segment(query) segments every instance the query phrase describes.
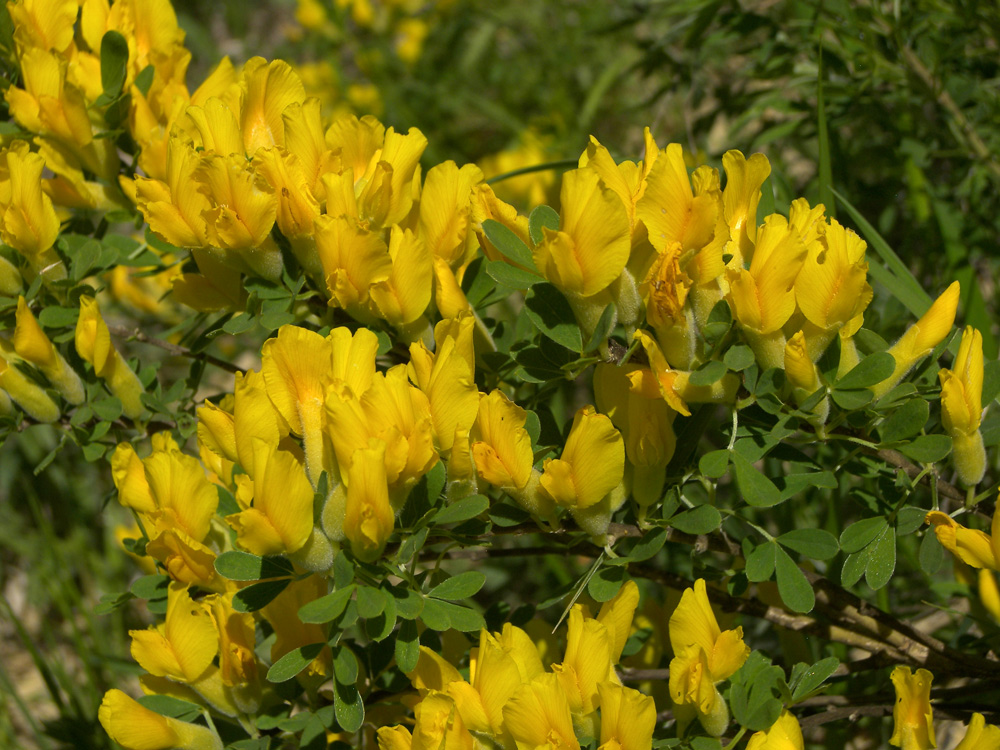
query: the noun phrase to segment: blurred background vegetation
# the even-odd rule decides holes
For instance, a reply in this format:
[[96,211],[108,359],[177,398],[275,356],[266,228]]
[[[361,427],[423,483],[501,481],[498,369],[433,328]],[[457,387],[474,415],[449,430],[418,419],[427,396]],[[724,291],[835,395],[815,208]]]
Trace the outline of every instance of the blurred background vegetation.
[[[1000,6],[993,0],[865,0],[638,0],[622,3],[575,0],[488,2],[481,0],[286,0],[256,3],[175,1],[193,58],[188,81],[193,89],[224,53],[238,64],[256,54],[295,62],[311,94],[322,98],[327,113],[373,114],[399,130],[418,126],[429,138],[425,167],[447,159],[479,163],[488,177],[539,163],[577,158],[592,133],[619,158],[640,159],[643,126],[649,126],[660,145],[680,141],[695,159],[718,166],[725,150],[762,151],[771,159],[774,205],[781,211],[799,194],[839,212],[832,190],[845,197],[873,224],[932,296],[957,277],[963,283],[961,320],[982,330],[987,358],[997,358],[996,277],[1000,214]],[[114,536],[118,509],[106,463],[88,464],[72,445],[63,449],[56,429],[34,426],[6,442],[0,460],[0,747],[106,747],[95,718],[101,694],[132,668],[120,655],[128,653],[127,628],[143,626],[145,612],[127,607],[103,617],[92,614],[102,594],[126,590],[129,569]],[[555,201],[552,170],[500,182],[510,201]],[[889,333],[904,310],[877,288],[873,328]],[[531,574],[551,576],[549,591],[570,576],[553,566]],[[829,140],[829,163],[820,158],[822,140]]]

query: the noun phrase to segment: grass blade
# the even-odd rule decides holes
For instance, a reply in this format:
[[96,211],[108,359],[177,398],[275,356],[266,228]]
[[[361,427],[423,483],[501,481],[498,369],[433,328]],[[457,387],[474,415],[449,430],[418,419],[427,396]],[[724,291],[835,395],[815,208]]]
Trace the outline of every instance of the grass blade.
[[826,214],[832,218],[836,218],[836,205],[832,190],[832,170],[828,126],[826,118],[823,85],[825,71],[822,54],[822,48],[820,44],[818,53],[819,57],[819,63],[817,77],[817,120],[819,201],[826,207]]

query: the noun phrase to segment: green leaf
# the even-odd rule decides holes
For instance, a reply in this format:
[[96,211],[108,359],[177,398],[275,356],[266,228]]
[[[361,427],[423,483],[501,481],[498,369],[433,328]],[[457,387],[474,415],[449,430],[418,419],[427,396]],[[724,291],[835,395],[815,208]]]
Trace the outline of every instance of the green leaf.
[[496,220],[488,219],[482,222],[482,228],[489,242],[493,244],[500,253],[515,263],[529,269],[536,269],[531,251],[525,243],[510,229]]
[[921,541],[918,556],[919,563],[922,571],[929,575],[933,575],[937,573],[945,559],[944,550],[935,533],[928,531]]
[[165,695],[150,694],[139,697],[136,701],[144,707],[166,717],[188,722],[192,722],[202,715],[202,708],[191,702]]
[[839,540],[841,549],[848,554],[858,552],[866,547],[878,537],[888,525],[884,517],[874,517],[859,521],[849,526],[842,532]]
[[527,289],[536,283],[543,282],[544,278],[535,273],[516,267],[502,260],[491,261],[487,260],[485,264],[486,273],[498,283],[511,289],[520,290]]
[[[446,602],[439,602],[444,606],[451,627],[462,632],[477,632],[481,630],[485,627],[485,621],[480,613],[468,607]],[[426,601],[439,601],[430,599]]]
[[897,537],[905,536],[915,532],[924,525],[927,512],[925,509],[912,506],[907,506],[900,509],[896,518],[896,531]]
[[782,499],[789,499],[803,490],[816,488],[833,489],[837,487],[837,481],[832,472],[828,471],[811,472],[788,474],[779,478],[779,487]]
[[656,555],[664,545],[667,537],[667,529],[662,527],[656,527],[651,530],[647,531],[640,539],[636,540],[634,544],[628,552],[625,559],[630,562],[638,562],[646,560]]
[[836,537],[829,532],[821,529],[813,529],[801,528],[787,532],[778,537],[777,541],[784,546],[797,552],[810,559],[821,560],[829,559],[835,556],[840,548]]
[[627,578],[627,574],[625,568],[621,566],[605,566],[598,570],[590,579],[587,586],[588,592],[595,601],[603,603],[610,600],[617,594]]
[[114,396],[109,397],[90,403],[91,407],[95,415],[101,420],[111,422],[117,419],[121,416],[123,408],[120,400]]
[[433,518],[433,523],[437,525],[449,524],[464,521],[476,517],[488,509],[490,500],[484,495],[472,495],[440,508]]
[[613,302],[605,307],[587,344],[584,351],[593,351],[597,349],[606,341],[614,326],[616,319],[616,308]]
[[729,348],[724,355],[723,362],[728,369],[735,372],[740,372],[750,367],[756,361],[753,352],[748,345],[739,344]]
[[529,234],[532,241],[536,246],[544,240],[543,226],[553,231],[558,231],[560,221],[559,214],[553,209],[546,205],[540,205],[533,209],[529,216]]
[[74,308],[60,307],[53,305],[44,307],[38,314],[38,321],[45,328],[53,329],[75,327],[77,322],[79,312],[78,308]]
[[146,97],[153,82],[155,74],[155,66],[150,64],[137,74],[133,83],[143,95]]
[[279,556],[259,557],[243,551],[232,550],[223,553],[217,557],[214,564],[217,572],[225,578],[235,581],[259,581],[265,579],[294,575],[294,569],[292,565],[286,558]]
[[891,443],[909,438],[919,433],[927,423],[930,411],[928,402],[921,398],[914,398],[904,403],[891,414],[878,428],[880,437],[882,443]]
[[553,285],[549,283],[534,284],[525,297],[525,312],[541,333],[557,343],[575,352],[582,352],[583,346],[582,336],[571,306],[562,293]]
[[334,671],[334,676],[338,684],[345,685],[354,685],[357,681],[359,670],[357,658],[352,650],[345,645],[340,644],[332,648],[332,659]]
[[746,557],[745,574],[750,582],[759,582],[769,580],[773,574],[775,569],[777,545],[773,542],[767,542],[754,548],[752,552]]
[[335,620],[343,613],[357,586],[352,584],[344,588],[333,592],[307,603],[299,609],[298,616],[301,622],[308,624],[323,624]]
[[423,546],[429,533],[428,527],[423,527],[405,539],[401,545],[397,554],[397,561],[402,564],[408,563],[413,557]]
[[130,588],[131,594],[140,599],[147,600],[166,597],[170,580],[168,576],[163,575],[154,574],[143,576],[135,581]]
[[71,258],[72,277],[74,281],[79,281],[84,278],[87,274],[97,263],[103,251],[101,244],[95,240],[88,240],[75,249]]
[[390,588],[390,592],[395,600],[396,608],[398,615],[406,619],[416,619],[420,614],[424,605],[424,599],[419,593],[408,587],[403,585],[398,585]]
[[347,587],[354,579],[355,570],[353,564],[344,552],[340,551],[334,558],[333,567],[333,573],[334,585],[336,589],[341,589]]
[[272,683],[284,682],[293,678],[309,666],[309,665],[322,651],[326,647],[326,643],[313,643],[294,649],[277,660],[269,669],[267,675],[267,680]]
[[864,573],[867,563],[869,555],[868,547],[862,550],[848,555],[841,570],[841,585],[846,588],[850,588],[858,582]]
[[887,352],[876,352],[866,357],[857,365],[835,383],[835,389],[839,391],[868,388],[885,380],[893,374],[895,367],[895,359]]
[[436,631],[445,631],[451,628],[451,623],[447,607],[448,603],[437,599],[428,598],[424,600],[423,609],[421,613],[420,620],[429,628]]
[[356,592],[357,604],[359,616],[363,618],[372,618],[382,613],[386,605],[386,595],[382,590],[369,586],[358,586]]
[[734,467],[737,484],[741,495],[748,504],[755,507],[770,507],[782,502],[781,493],[771,480],[755,468],[753,464],[737,452],[733,451],[731,455],[731,460]]
[[895,569],[896,563],[896,544],[895,529],[888,527],[869,548],[869,556],[865,572],[866,583],[874,590],[878,590],[887,584]]
[[730,451],[726,449],[720,449],[711,451],[701,456],[698,464],[700,473],[707,478],[716,479],[720,478],[726,474],[728,470],[730,457]]
[[101,79],[103,92],[109,100],[116,98],[121,94],[126,80],[127,72],[127,64],[129,55],[128,44],[124,36],[118,32],[113,30],[105,33],[102,38],[100,56]]
[[456,600],[465,599],[473,596],[481,589],[487,577],[479,571],[470,570],[448,578],[430,590],[428,596],[446,600]]
[[688,381],[695,386],[709,386],[719,381],[727,372],[727,367],[722,361],[716,360],[710,360],[691,373]]
[[934,463],[942,460],[949,455],[952,449],[952,437],[945,435],[934,434],[920,436],[910,443],[901,446],[897,449],[910,459],[920,463]]
[[781,694],[784,681],[784,674],[780,668],[771,664],[769,659],[759,652],[754,650],[739,671],[733,676],[730,694],[730,702],[734,717],[739,724],[753,731],[762,731],[770,728],[777,719],[782,709],[782,703],[777,696]]
[[793,668],[789,686],[792,692],[793,701],[800,701],[808,697],[820,687],[836,670],[841,663],[837,657],[828,657],[810,666],[801,663],[797,664]]
[[285,590],[291,581],[287,578],[278,580],[264,581],[253,584],[242,589],[233,596],[233,609],[238,612],[245,613],[254,612],[266,606]]
[[809,613],[815,605],[815,596],[812,586],[801,570],[784,550],[779,547],[776,550],[776,558],[775,565],[778,590],[782,600],[792,611],[803,613]]
[[357,732],[364,723],[365,710],[363,701],[355,685],[345,685],[335,682],[333,694],[335,715],[338,723],[343,731],[350,734]]
[[846,411],[854,411],[860,409],[870,403],[873,399],[874,395],[872,391],[867,389],[844,391],[842,390],[834,390],[831,394],[832,399],[838,406]]
[[671,526],[685,533],[695,535],[707,534],[719,528],[722,522],[721,514],[715,507],[709,504],[704,504],[687,510],[672,517],[669,522]]
[[400,625],[395,641],[394,652],[397,665],[402,672],[407,673],[412,672],[416,667],[419,657],[419,635],[416,622],[411,620],[403,620]]

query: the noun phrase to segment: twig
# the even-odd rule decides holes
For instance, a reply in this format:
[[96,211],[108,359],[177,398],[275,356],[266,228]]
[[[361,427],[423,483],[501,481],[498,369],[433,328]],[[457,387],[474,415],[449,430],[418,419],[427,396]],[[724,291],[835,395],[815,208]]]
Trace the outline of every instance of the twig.
[[201,361],[215,366],[234,374],[243,372],[242,369],[231,363],[209,354],[201,352],[194,352],[187,348],[148,335],[137,329],[131,329],[124,326],[110,325],[109,329],[110,333],[119,338],[138,341],[161,349],[173,355]]

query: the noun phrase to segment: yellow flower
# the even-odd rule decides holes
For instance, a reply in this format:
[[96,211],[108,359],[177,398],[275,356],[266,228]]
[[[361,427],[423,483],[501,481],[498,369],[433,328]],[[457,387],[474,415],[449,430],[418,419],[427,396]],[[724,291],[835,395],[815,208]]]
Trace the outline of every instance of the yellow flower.
[[894,357],[895,367],[892,375],[871,388],[877,400],[893,388],[918,361],[931,352],[948,334],[953,326],[960,295],[960,284],[956,281],[951,284],[934,302],[928,310],[914,325],[910,326],[900,339],[887,350]]
[[252,496],[253,504],[239,513],[227,516],[226,520],[237,532],[237,540],[243,548],[259,556],[294,553],[305,545],[313,529],[313,491],[301,462],[292,455],[258,439],[255,444],[254,474],[252,480],[240,482],[238,492],[241,496],[241,506],[247,506],[246,493]]
[[70,404],[81,404],[85,397],[82,381],[52,344],[28,307],[23,296],[19,296],[16,314],[16,325],[13,338],[13,344],[17,354],[40,369],[52,384]]
[[686,589],[669,622],[669,635],[674,654],[670,667],[669,694],[676,705],[692,707],[706,731],[715,736],[721,736],[729,722],[727,707],[715,684],[732,676],[743,665],[751,651],[743,642],[742,627],[722,632],[709,603],[704,579],[697,579],[693,588]]
[[992,750],[1000,746],[1000,727],[993,725],[986,725],[984,716],[978,712],[973,714],[964,737],[954,750]]
[[[676,437],[672,426],[676,413],[661,396],[658,389],[649,399],[641,390],[633,389],[630,375],[643,368],[633,365],[622,367],[607,363],[599,363],[594,370],[594,390],[598,406],[621,432],[624,440],[626,456],[632,467],[632,494],[640,508],[640,514],[661,498],[665,479],[665,470],[676,449]],[[651,378],[653,374],[647,368],[647,372]]]
[[388,282],[392,272],[392,260],[387,246],[380,232],[370,231],[350,216],[321,216],[316,223],[316,246],[328,290],[331,296],[329,302],[330,306],[339,306],[355,317],[372,316],[367,310],[370,291],[375,284]]
[[139,418],[143,411],[141,396],[143,388],[136,374],[121,357],[110,341],[110,333],[94,298],[83,295],[80,299],[80,313],[75,331],[75,343],[76,349],[81,358],[93,365],[95,374],[105,381],[110,391],[121,401],[124,414],[133,419]]
[[580,297],[590,297],[606,289],[621,273],[628,259],[631,245],[628,217],[622,201],[610,190],[601,186],[599,174],[590,167],[564,173],[562,182],[560,230],[556,231],[545,229],[545,238],[533,251],[535,263],[546,278],[565,292]]
[[925,750],[936,747],[934,735],[932,710],[930,704],[930,689],[933,675],[925,669],[918,669],[915,675],[907,666],[897,666],[892,672],[891,677],[896,693],[896,701],[893,708],[894,730],[889,744],[908,750]]
[[475,187],[484,180],[482,171],[475,164],[467,164],[459,168],[454,161],[447,161],[432,168],[428,171],[420,197],[420,209],[419,232],[432,255],[443,258],[454,270],[470,262],[474,246],[470,241],[471,237],[472,200]]
[[942,424],[945,430],[953,439],[953,459],[960,481],[967,486],[974,486],[981,481],[985,472],[986,456],[980,429],[982,410],[982,392],[984,368],[981,332],[969,326],[964,330],[953,370],[942,369],[938,372],[941,385]]
[[624,499],[624,495],[613,501],[611,495],[622,483],[624,472],[624,443],[621,435],[607,416],[597,413],[593,406],[585,406],[577,412],[560,459],[549,458],[545,460],[540,481],[542,490],[558,504],[569,509],[580,527],[592,535],[597,536],[605,533],[611,516]]
[[806,247],[784,217],[775,214],[767,217],[757,239],[749,269],[730,267],[727,271],[729,290],[728,298],[734,317],[744,332],[762,368],[781,367],[785,342],[781,329],[796,309],[795,282],[807,254]]
[[196,542],[203,542],[208,534],[218,503],[218,494],[214,486],[208,481],[200,464],[195,458],[179,451],[175,444],[165,449],[157,449],[154,442],[154,449],[150,456],[142,460],[145,478],[156,508],[149,514],[150,525],[146,529],[147,533],[178,528]]
[[59,408],[47,393],[12,365],[8,361],[4,356],[0,356],[0,393],[3,393],[21,407],[27,415],[39,422],[54,422],[59,419],[60,412]]
[[208,728],[163,716],[146,708],[120,690],[112,689],[105,694],[98,715],[99,721],[112,739],[127,750],[169,750],[173,748],[184,750],[220,750],[223,746],[219,737]]
[[170,137],[167,144],[165,180],[141,177],[136,177],[135,184],[137,205],[153,232],[166,241],[178,247],[198,248],[206,247],[210,244],[206,214],[211,208],[211,201],[204,193],[191,187],[196,184],[195,173],[200,163],[200,157],[192,145],[175,135]]
[[536,750],[541,747],[553,750],[581,750],[575,733],[568,699],[558,676],[553,674],[542,674],[516,691],[503,709],[505,725],[515,742],[518,750]]
[[75,0],[22,0],[18,2],[9,3],[8,11],[14,26],[14,38],[20,49],[35,47],[62,53],[67,51],[73,41],[73,30],[80,4]]
[[432,692],[423,698],[414,710],[415,723],[411,746],[421,750],[472,750],[476,744],[465,724],[455,701],[451,696],[437,692]]
[[599,704],[598,684],[607,681],[619,682],[614,668],[613,651],[615,645],[607,627],[599,620],[585,616],[581,605],[574,605],[569,617],[566,649],[562,663],[552,665],[552,669],[558,677],[566,694],[577,727],[582,729],[585,735],[593,736],[596,725],[595,711]]
[[520,668],[512,655],[503,646],[497,637],[484,630],[480,632],[479,648],[470,667],[470,682],[459,680],[447,684],[447,692],[453,699],[464,724],[471,731],[484,733],[500,739],[505,735],[503,708],[514,693],[524,682]]
[[497,487],[523,490],[531,477],[533,461],[533,456],[530,437],[525,428],[527,412],[509,399],[500,390],[495,390],[488,395],[480,394],[478,419],[476,425],[479,438],[471,445],[477,471],[481,478]]
[[[795,298],[800,310],[810,324],[816,328],[806,333],[810,359],[814,361],[821,355],[838,330],[863,313],[872,299],[873,291],[867,281],[868,264],[865,260],[865,242],[852,231],[832,219],[817,239],[806,244],[809,253],[795,281]],[[822,205],[814,209],[822,211]]]
[[187,585],[192,585],[211,590],[218,590],[223,586],[214,567],[216,556],[212,549],[193,539],[180,529],[166,529],[157,534],[146,546],[146,553],[155,560],[161,563],[172,580]]
[[377,729],[377,739],[380,750],[411,750],[412,746],[412,737],[410,732],[406,727],[400,726],[391,727],[385,726]]
[[[818,390],[821,386],[818,369],[809,356],[807,339],[801,329],[787,341],[784,354],[784,368],[787,379],[792,388],[792,395],[797,403],[801,403]],[[825,396],[813,409],[810,421],[819,428],[825,423],[829,410],[829,401]]]
[[[308,475],[314,486],[324,468],[323,451],[324,404],[326,391],[332,377],[333,355],[333,343],[330,337],[325,338],[307,329],[286,324],[279,329],[278,336],[265,342],[262,348],[262,361],[261,372],[268,396],[281,416],[295,434],[303,437]],[[374,335],[367,331],[362,336],[375,339]]]
[[5,163],[9,183],[3,186],[4,199],[0,205],[2,220],[0,224],[0,238],[24,256],[39,273],[47,263],[58,262],[58,258],[50,251],[58,236],[60,224],[50,198],[42,190],[42,174],[46,161],[38,154],[28,152],[28,144],[22,141],[16,141],[0,155]]
[[640,288],[646,301],[647,320],[656,332],[657,338],[667,360],[671,365],[682,369],[689,368],[694,361],[698,342],[694,311],[691,306],[686,304],[693,281],[680,267],[681,244],[675,243],[656,258]]
[[804,750],[804,744],[800,726],[796,718],[784,709],[773,725],[766,731],[757,731],[749,740],[746,750]]
[[372,562],[380,557],[394,526],[394,514],[389,501],[388,486],[385,468],[385,442],[373,438],[367,447],[355,450],[346,477],[347,491],[344,524],[344,532],[351,545],[352,552],[362,561]]
[[129,634],[132,639],[131,653],[134,659],[148,672],[156,676],[167,677],[186,683],[194,682],[211,664],[218,651],[218,635],[214,621],[210,613],[202,603],[193,601],[185,584],[171,583],[168,590],[168,600],[165,622],[158,627],[142,630],[132,630]]
[[632,620],[639,601],[639,592],[637,584],[629,579],[612,599],[602,604],[596,619],[606,627],[610,640],[611,648],[610,657],[613,664],[617,664],[620,660],[624,647],[632,629]]
[[731,241],[726,247],[726,252],[732,253],[733,257],[729,264],[730,267],[739,267],[757,251],[753,247],[758,241],[756,220],[762,185],[770,174],[770,165],[764,154],[753,154],[748,161],[740,151],[730,150],[723,157],[723,166],[727,176],[726,188],[723,193],[723,215],[728,226]]
[[435,330],[436,351],[432,354],[422,342],[411,343],[409,372],[411,379],[429,400],[431,417],[436,444],[443,457],[449,456],[457,432],[467,432],[475,422],[479,409],[479,392],[474,380],[474,361],[472,355],[474,318],[470,315],[459,318],[457,326],[451,326],[447,320],[439,322]]
[[634,392],[648,399],[655,398],[657,392],[672,409],[686,416],[691,416],[686,402],[699,403],[732,403],[739,385],[739,379],[732,373],[728,373],[711,385],[705,386],[694,385],[690,381],[691,372],[672,369],[655,341],[644,331],[635,331],[634,338],[641,343],[649,361],[649,368],[640,368],[627,373]]
[[[694,194],[684,160],[683,149],[680,144],[672,143],[660,152],[648,173],[645,191],[636,206],[636,215],[646,226],[650,242],[661,255],[670,253],[677,244],[681,255],[688,255],[690,251],[698,251],[708,245],[715,233],[717,217],[721,207],[711,193]],[[722,271],[721,256],[719,252],[719,265],[716,275]]]
[[613,682],[603,682],[598,684],[601,718],[600,727],[599,750],[651,750],[653,732],[656,722],[656,707],[652,698],[634,690]]
[[925,523],[932,524],[939,542],[954,555],[967,564],[973,567],[1000,571],[1000,512],[994,512],[990,535],[981,531],[969,529],[957,523],[953,518],[939,511],[931,511],[926,515]]
[[386,280],[374,282],[369,289],[369,294],[380,317],[386,320],[411,340],[423,335],[428,327],[427,321],[423,317],[430,303],[433,289],[433,264],[429,249],[423,240],[409,230],[396,226],[391,229],[388,251],[391,262],[391,270]]

